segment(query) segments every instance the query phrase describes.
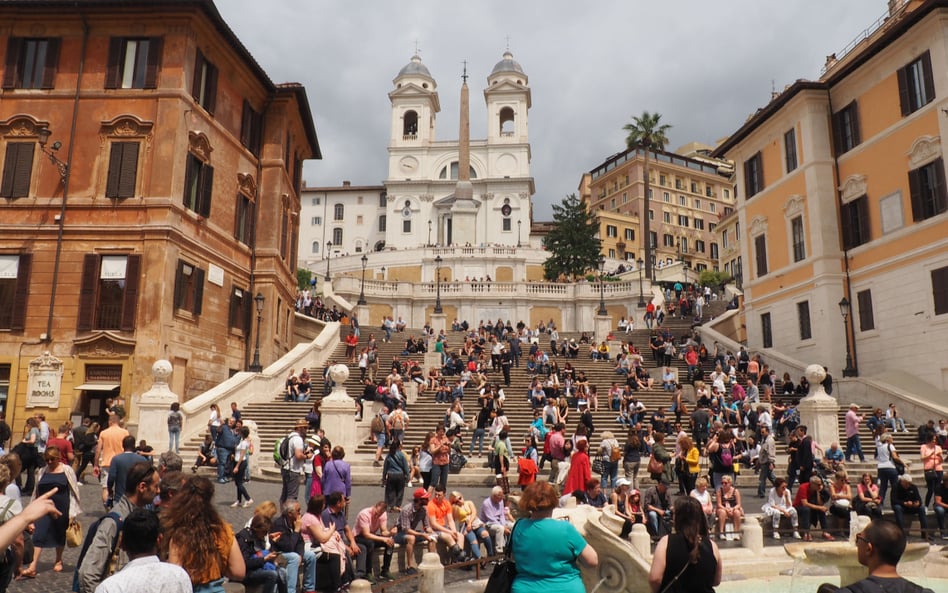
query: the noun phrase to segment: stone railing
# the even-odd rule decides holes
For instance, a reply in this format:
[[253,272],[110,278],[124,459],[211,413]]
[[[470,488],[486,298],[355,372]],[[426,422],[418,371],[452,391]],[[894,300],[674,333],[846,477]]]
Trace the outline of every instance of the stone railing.
[[[231,402],[236,402],[239,407],[263,395],[276,395],[283,390],[286,376],[290,368],[300,368],[324,365],[338,344],[340,337],[340,323],[324,323],[323,329],[313,341],[299,344],[279,359],[266,367],[261,373],[240,372],[216,386],[181,405],[181,412],[185,415],[180,439],[183,443],[200,436],[206,431],[211,404],[216,404],[223,414],[226,418]],[[304,323],[323,323],[304,317]]]
[[[600,286],[599,282],[561,284],[557,283],[503,282],[476,282],[459,280],[440,283],[440,290],[442,297],[482,297],[489,298],[499,294],[517,297],[546,297],[554,301],[565,299],[598,299],[600,295]],[[437,294],[438,284],[434,282],[383,281],[366,279],[364,289],[367,298],[375,297],[384,299],[396,296],[408,298],[433,297]],[[604,282],[601,289],[605,299],[618,298],[627,299],[631,296],[638,296],[638,280],[623,282]],[[361,279],[344,276],[333,278],[332,289],[336,295],[359,295],[361,287]],[[648,295],[648,283],[643,288]]]

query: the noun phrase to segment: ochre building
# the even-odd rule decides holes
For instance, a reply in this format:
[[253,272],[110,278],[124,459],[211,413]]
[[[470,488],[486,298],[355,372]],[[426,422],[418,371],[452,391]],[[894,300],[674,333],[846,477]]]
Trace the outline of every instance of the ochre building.
[[17,434],[26,416],[42,410],[52,426],[82,414],[102,418],[105,398],[123,396],[130,421],[136,421],[135,399],[152,384],[150,369],[157,358],[173,363],[172,389],[186,401],[250,365],[260,322],[260,360],[265,367],[291,347],[300,186],[303,161],[321,156],[305,90],[297,84],[274,84],[225,23],[210,0],[172,2],[12,1],[0,3],[0,64],[4,68],[0,96],[0,368],[0,402]]

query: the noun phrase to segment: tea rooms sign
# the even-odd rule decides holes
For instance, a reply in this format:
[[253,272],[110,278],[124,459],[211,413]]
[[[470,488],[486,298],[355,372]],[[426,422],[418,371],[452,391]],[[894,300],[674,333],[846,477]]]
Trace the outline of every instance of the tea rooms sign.
[[26,401],[26,408],[40,407],[53,408],[59,408],[62,378],[64,371],[62,361],[51,355],[48,351],[30,362],[28,374],[28,389]]

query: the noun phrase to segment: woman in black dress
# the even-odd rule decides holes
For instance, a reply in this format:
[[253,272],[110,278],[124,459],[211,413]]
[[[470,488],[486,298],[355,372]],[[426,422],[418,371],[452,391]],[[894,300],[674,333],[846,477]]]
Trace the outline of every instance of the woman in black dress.
[[60,573],[63,569],[62,556],[65,545],[66,531],[71,519],[80,513],[78,484],[75,474],[70,466],[61,462],[61,453],[56,446],[48,446],[44,454],[45,466],[37,473],[37,483],[33,495],[33,500],[56,487],[57,491],[51,499],[61,515],[55,519],[50,515],[45,515],[34,523],[33,543],[36,549],[30,566],[20,572],[20,578],[32,578],[36,576],[39,559],[42,554],[42,549],[55,548],[56,558],[52,571]]
[[707,523],[700,502],[689,496],[681,496],[676,499],[674,505],[674,518],[675,534],[663,536],[656,547],[648,577],[651,593],[663,592],[667,587],[677,591],[687,591],[691,593],[714,593],[714,587],[720,584],[722,576],[721,559],[716,545],[709,536]]

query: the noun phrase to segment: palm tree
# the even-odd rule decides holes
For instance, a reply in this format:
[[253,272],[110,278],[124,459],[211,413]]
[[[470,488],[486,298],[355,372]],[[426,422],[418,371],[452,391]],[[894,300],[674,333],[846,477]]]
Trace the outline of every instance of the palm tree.
[[649,211],[650,207],[650,174],[649,155],[650,151],[663,150],[668,142],[667,133],[672,127],[668,124],[660,124],[661,114],[643,111],[642,115],[637,117],[633,116],[633,122],[625,125],[622,129],[628,132],[626,140],[628,148],[642,149],[644,153],[644,213],[645,275],[650,281],[653,277],[653,259],[651,239]]

